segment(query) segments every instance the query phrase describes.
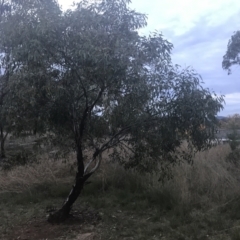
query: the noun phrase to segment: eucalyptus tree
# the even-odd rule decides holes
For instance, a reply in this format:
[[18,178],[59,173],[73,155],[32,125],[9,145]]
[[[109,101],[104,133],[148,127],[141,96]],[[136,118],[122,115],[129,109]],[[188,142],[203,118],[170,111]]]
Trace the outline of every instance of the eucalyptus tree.
[[[42,86],[39,90],[43,95],[38,98],[44,100],[43,104],[38,105],[38,109],[43,113],[41,120],[45,122],[48,132],[57,138],[62,143],[75,150],[76,154],[77,168],[74,185],[62,207],[48,218],[49,222],[60,222],[65,220],[68,216],[73,204],[80,194],[87,179],[100,167],[102,159],[102,153],[109,150],[109,158],[119,162],[127,168],[135,168],[141,171],[160,171],[159,175],[164,176],[169,166],[183,160],[191,161],[192,154],[208,147],[209,139],[213,138],[217,123],[216,114],[222,107],[223,98],[215,95],[207,89],[203,88],[200,76],[193,69],[183,69],[172,64],[170,55],[173,45],[163,38],[162,34],[155,32],[147,36],[139,35],[138,30],[147,25],[146,16],[133,10],[128,7],[129,0],[106,0],[91,2],[84,1],[77,3],[75,9],[61,12],[55,1],[27,1],[15,1],[19,6],[12,15],[21,16],[21,20],[13,22],[22,30],[12,33],[10,37],[6,29],[4,34],[17,42],[13,44],[12,58],[18,67],[18,77],[13,82],[21,89],[20,93],[31,92],[36,86],[30,83],[42,82]],[[188,141],[189,151],[182,151],[180,147],[183,141]],[[26,34],[22,42],[17,38],[21,31]],[[34,96],[30,94],[34,106],[36,102]],[[83,153],[85,149],[89,150],[87,156]]]
[[8,87],[7,76],[3,74],[0,77],[0,142],[1,146],[0,159],[6,157],[5,150],[5,141],[8,135],[9,131],[9,123],[6,115],[7,110],[6,107],[7,105],[5,99],[6,101],[6,96],[8,93]]
[[43,124],[44,109],[43,108],[46,103],[47,99],[45,98],[47,85],[46,80],[52,76],[49,70],[52,63],[50,57],[45,53],[40,41],[49,41],[45,36],[50,36],[45,32],[53,29],[53,22],[61,13],[56,1],[34,1],[28,0],[24,1],[12,0],[1,0],[0,44],[1,60],[1,67],[4,73],[2,77],[8,84],[8,92],[4,96],[7,110],[2,114],[5,119],[8,119],[7,124],[12,126],[10,130],[19,133],[24,130],[32,130],[36,133],[38,131],[44,131]]
[[[9,104],[8,103],[7,98],[10,92],[9,85],[9,78],[14,68],[15,67],[10,64],[10,56],[11,48],[10,43],[6,41],[4,44],[2,40],[0,43],[0,141],[1,147],[0,158],[4,158],[6,157],[5,150],[5,141],[8,135],[10,130],[13,123],[13,121],[9,118],[8,113]],[[10,10],[9,6],[6,1],[2,0],[0,2],[0,24],[3,24],[2,23],[8,14],[9,14]],[[4,35],[1,28],[0,29],[0,36]]]
[[228,43],[227,50],[226,54],[223,56],[223,60],[222,65],[223,69],[228,70],[228,74],[231,74],[231,67],[234,65],[240,65],[240,31],[236,31],[231,37],[231,38]]

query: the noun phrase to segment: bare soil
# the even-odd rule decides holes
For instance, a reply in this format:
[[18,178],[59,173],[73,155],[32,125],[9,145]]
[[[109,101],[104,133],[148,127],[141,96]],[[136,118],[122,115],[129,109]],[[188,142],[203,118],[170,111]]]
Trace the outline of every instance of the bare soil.
[[51,224],[46,221],[46,219],[38,218],[34,218],[23,224],[21,224],[13,228],[8,236],[4,236],[4,239],[9,240],[49,240],[64,239],[87,240],[93,240],[98,239],[94,231],[96,226],[101,219],[97,212],[89,209],[79,211],[74,211],[72,215],[65,222],[61,224]]

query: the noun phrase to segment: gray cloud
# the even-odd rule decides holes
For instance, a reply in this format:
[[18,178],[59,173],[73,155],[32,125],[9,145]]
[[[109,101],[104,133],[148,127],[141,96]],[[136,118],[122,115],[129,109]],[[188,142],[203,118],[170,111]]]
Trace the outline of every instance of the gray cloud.
[[[194,27],[181,35],[176,36],[173,31],[166,31],[165,35],[168,40],[168,36],[174,45],[173,56],[173,62],[185,66],[192,66],[202,77],[206,87],[207,87],[219,94],[227,95],[225,99],[226,103],[225,108],[222,114],[227,115],[236,113],[240,113],[240,67],[233,67],[232,75],[228,75],[227,72],[222,69],[222,59],[227,49],[227,44],[234,31],[236,31],[240,24],[239,14],[229,17],[226,21],[216,25],[209,25],[207,17],[205,17],[196,22]],[[229,99],[230,94],[234,94],[239,96],[234,102]]]
[[[227,48],[228,41],[235,31],[239,30],[240,22],[240,4],[239,0],[231,0],[227,1],[221,0],[212,1],[204,0],[199,1],[197,0],[179,1],[179,2],[173,0],[163,1],[152,0],[139,4],[134,0],[133,1],[135,8],[141,12],[146,12],[149,16],[148,23],[148,27],[139,31],[143,34],[147,34],[156,29],[162,32],[165,38],[175,45],[172,56],[173,63],[177,63],[183,67],[191,66],[201,75],[205,83],[204,86],[216,92],[217,94],[226,95],[225,99],[226,103],[224,111],[221,114],[227,115],[236,113],[240,113],[240,97],[236,97],[240,95],[240,67],[234,67],[231,75],[222,69],[222,60]],[[230,96],[235,95],[234,103]]]

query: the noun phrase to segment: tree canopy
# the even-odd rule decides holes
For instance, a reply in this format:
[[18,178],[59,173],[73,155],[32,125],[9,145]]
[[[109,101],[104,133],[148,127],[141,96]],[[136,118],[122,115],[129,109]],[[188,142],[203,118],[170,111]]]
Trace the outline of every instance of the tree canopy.
[[[223,98],[203,87],[201,77],[192,68],[183,69],[171,62],[171,52],[173,45],[166,40],[161,33],[154,32],[146,36],[139,35],[138,29],[147,26],[146,16],[133,10],[128,7],[129,0],[105,0],[93,2],[82,1],[76,4],[76,8],[65,12],[61,11],[56,1],[52,0],[14,0],[6,3],[8,7],[3,8],[0,26],[0,50],[4,55],[2,63],[6,63],[13,68],[9,74],[15,107],[15,111],[27,120],[34,119],[42,124],[41,131],[50,134],[52,139],[67,147],[75,150],[77,157],[77,170],[75,183],[67,199],[60,210],[49,217],[49,222],[63,221],[68,215],[72,205],[79,195],[87,179],[99,168],[104,150],[109,150],[109,158],[119,162],[127,168],[135,168],[141,171],[160,171],[160,175],[164,175],[168,166],[184,160],[191,161],[193,152],[209,148],[209,139],[214,138],[215,131],[218,125],[216,115],[222,108]],[[189,152],[181,149],[181,143],[188,141]],[[85,148],[91,153],[91,157],[83,155]]]
[[231,72],[231,67],[234,65],[240,65],[240,31],[236,31],[232,36],[228,43],[227,50],[226,54],[223,56],[223,60],[222,65],[223,69],[228,70],[228,74],[232,73]]

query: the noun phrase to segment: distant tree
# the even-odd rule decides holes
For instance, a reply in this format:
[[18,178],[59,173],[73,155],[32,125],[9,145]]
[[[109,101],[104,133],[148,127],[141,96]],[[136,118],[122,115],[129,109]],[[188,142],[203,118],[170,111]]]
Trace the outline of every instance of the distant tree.
[[221,121],[221,127],[224,128],[234,130],[240,129],[240,115],[238,114],[233,114],[235,115],[231,115],[225,118]]
[[0,77],[0,141],[1,147],[0,158],[4,158],[6,157],[5,148],[5,141],[8,135],[9,131],[9,124],[11,121],[9,123],[9,119],[7,117],[7,110],[6,95],[7,95],[9,91],[8,86],[8,78],[6,74],[2,74]]
[[240,114],[235,114],[228,117],[228,125],[230,129],[240,129]]
[[225,128],[226,128],[232,131],[226,136],[230,139],[230,143],[229,144],[232,151],[229,153],[226,159],[231,162],[236,163],[234,164],[239,164],[240,150],[239,148],[240,144],[240,116],[239,114],[235,114],[233,115],[228,117],[226,122],[225,123]]
[[[50,57],[42,57],[45,53],[43,52],[39,40],[47,41],[47,39],[43,39],[46,27],[50,27],[52,17],[61,13],[56,1],[45,0],[41,1],[34,1],[28,0],[24,1],[12,0],[0,0],[1,13],[0,30],[0,61],[2,72],[2,81],[1,89],[6,89],[2,94],[4,97],[5,108],[0,108],[5,111],[1,115],[4,120],[0,122],[6,126],[11,126],[11,131],[18,134],[26,130],[34,133],[46,131],[43,119],[45,115],[45,111],[44,107],[48,99],[46,98],[47,84],[48,77],[52,78],[52,73],[48,72],[53,61],[50,61]],[[39,22],[40,18],[45,21]],[[28,75],[29,68],[31,71]]]
[[227,122],[225,124],[225,128],[229,129],[232,131],[226,136],[231,140],[230,144],[231,150],[234,151],[237,149],[240,144],[240,132],[239,134],[240,128],[240,116],[239,114],[235,114],[233,115],[228,117]]
[[[11,47],[9,43],[7,41],[3,44],[2,40],[0,43],[0,146],[1,144],[0,158],[4,158],[6,157],[5,148],[5,141],[10,131],[14,121],[13,119],[9,118],[8,114],[9,106],[10,108],[10,103],[7,99],[10,93],[9,82],[9,80],[10,76],[14,70],[14,66],[10,64]],[[0,24],[2,24],[2,21],[10,11],[10,8],[6,1],[1,0],[0,3]],[[0,30],[0,36],[2,33],[0,28]]]
[[[129,0],[106,0],[90,3],[83,1],[78,3],[75,10],[69,10],[62,13],[55,1],[15,0],[15,10],[11,14],[11,18],[1,25],[2,34],[12,42],[12,64],[18,66],[17,77],[12,76],[12,84],[19,89],[19,96],[26,97],[25,93],[29,93],[29,99],[41,114],[41,122],[45,122],[46,131],[51,134],[52,139],[76,150],[77,170],[74,185],[61,209],[49,216],[49,222],[60,222],[65,220],[68,216],[73,204],[80,194],[86,181],[100,166],[103,152],[112,149],[110,158],[121,163],[127,168],[135,168],[141,171],[161,171],[161,175],[165,174],[169,166],[184,160],[191,161],[194,152],[206,149],[209,145],[209,139],[213,138],[218,122],[215,116],[222,107],[223,98],[202,87],[200,76],[193,70],[188,68],[183,70],[179,67],[172,64],[170,55],[173,45],[164,39],[162,35],[156,32],[147,37],[138,35],[138,29],[146,26],[146,16],[128,8]],[[188,141],[189,151],[183,151],[180,147],[183,141]],[[8,23],[14,25],[16,30],[9,33]],[[83,155],[85,148],[91,153],[91,157]],[[40,97],[34,98],[37,89]],[[42,83],[41,87],[37,88],[36,83]],[[43,100],[40,105],[36,99]],[[29,106],[25,103],[26,112]]]
[[229,41],[227,48],[227,52],[226,53],[223,57],[223,60],[222,65],[223,69],[228,70],[228,74],[231,74],[231,66],[234,65],[240,65],[240,31],[236,31]]
[[232,151],[236,150],[240,144],[240,135],[235,128],[234,130],[233,128],[232,132],[227,135],[227,137],[231,140],[230,142],[230,146]]

